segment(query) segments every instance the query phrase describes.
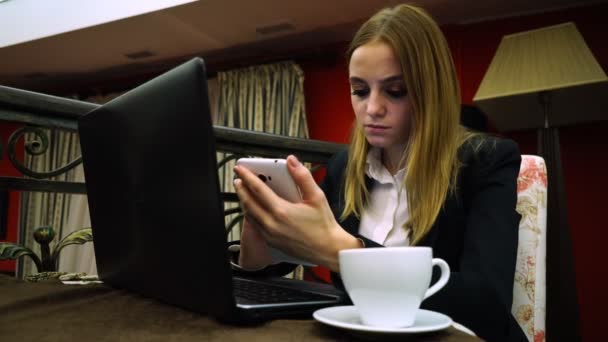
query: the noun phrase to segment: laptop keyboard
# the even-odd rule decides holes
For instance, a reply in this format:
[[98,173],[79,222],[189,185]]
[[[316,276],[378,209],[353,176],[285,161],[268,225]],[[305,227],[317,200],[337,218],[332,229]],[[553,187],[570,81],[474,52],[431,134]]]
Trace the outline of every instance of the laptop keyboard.
[[330,297],[278,286],[274,286],[270,284],[244,280],[243,279],[233,278],[233,285],[234,295],[238,298],[242,298],[254,302],[262,304],[293,302],[326,301],[331,300]]

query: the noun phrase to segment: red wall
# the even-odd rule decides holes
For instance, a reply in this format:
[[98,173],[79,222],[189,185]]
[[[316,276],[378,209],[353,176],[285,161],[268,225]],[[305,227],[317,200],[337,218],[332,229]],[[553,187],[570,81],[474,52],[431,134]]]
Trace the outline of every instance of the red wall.
[[[0,158],[0,176],[10,176],[19,177],[22,175],[13,167],[8,159],[8,141],[9,137],[20,125],[18,124],[0,121],[0,141],[4,149],[3,155]],[[17,231],[19,215],[19,209],[20,197],[19,192],[11,191],[9,194],[9,202],[7,227],[8,229],[6,241],[15,242],[17,241]],[[15,271],[15,261],[0,261],[0,272],[7,272],[11,273]],[[17,149],[20,160],[23,160],[23,141],[22,138]]]
[[348,72],[346,62],[342,59],[335,63],[305,62],[301,63],[305,73],[304,87],[310,138],[340,143],[347,143],[350,135],[350,128],[354,119],[350,99],[350,88],[348,80]]
[[[605,243],[608,239],[608,226],[605,216],[608,188],[608,140],[604,138],[608,133],[608,121],[560,128],[562,154],[569,218],[572,235],[583,341],[600,341],[603,313],[601,309],[608,306],[608,295],[602,282],[598,278],[606,279],[606,267],[598,263],[598,251],[605,249]],[[605,26],[608,3],[586,7],[465,25],[443,26],[453,54],[462,90],[462,103],[470,103],[503,35],[570,21],[574,21],[604,70],[608,70],[608,46],[605,42]],[[350,104],[347,67],[342,57],[341,62],[304,62],[306,105],[311,138],[336,142],[347,142],[352,122],[354,118]],[[518,142],[522,153],[536,154],[536,131],[519,131],[506,134]],[[343,50],[335,53],[340,57],[344,54]],[[334,55],[327,60],[336,60]]]

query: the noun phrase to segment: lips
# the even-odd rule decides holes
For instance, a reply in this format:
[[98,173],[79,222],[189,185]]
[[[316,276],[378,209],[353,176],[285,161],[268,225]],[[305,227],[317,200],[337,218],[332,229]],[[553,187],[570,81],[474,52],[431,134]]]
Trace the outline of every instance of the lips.
[[370,124],[366,125],[365,126],[365,130],[370,134],[381,134],[387,131],[390,127],[386,126]]

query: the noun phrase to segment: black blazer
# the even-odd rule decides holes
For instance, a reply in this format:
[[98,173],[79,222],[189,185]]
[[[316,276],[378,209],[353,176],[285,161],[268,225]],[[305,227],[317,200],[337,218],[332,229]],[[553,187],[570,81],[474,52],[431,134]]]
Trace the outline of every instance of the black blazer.
[[[521,160],[517,145],[512,141],[490,137],[474,138],[459,149],[459,158],[463,165],[459,172],[456,192],[448,197],[432,228],[418,245],[433,247],[433,257],[444,259],[451,268],[450,279],[445,287],[422,303],[422,308],[444,313],[472,330],[479,336],[490,341],[526,341],[526,337],[511,313],[513,287],[518,241],[518,229],[520,216],[515,210],[517,198],[517,181]],[[344,173],[347,161],[347,151],[335,155],[328,163],[326,176],[321,185],[337,220],[344,209]],[[358,234],[360,220],[352,215],[340,222],[341,226],[351,234],[364,240],[366,247],[380,247],[382,246]],[[339,275],[334,273],[331,278],[336,286],[343,287]],[[475,148],[481,138],[484,142],[479,149]],[[368,190],[373,183],[371,179],[367,178]],[[435,268],[433,283],[439,274]]]

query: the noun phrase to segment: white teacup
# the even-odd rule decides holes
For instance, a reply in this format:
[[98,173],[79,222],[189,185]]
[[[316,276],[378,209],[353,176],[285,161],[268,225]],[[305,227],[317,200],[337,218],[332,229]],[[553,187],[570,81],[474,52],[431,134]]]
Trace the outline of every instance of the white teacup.
[[[341,277],[348,293],[361,317],[362,323],[366,325],[390,328],[407,327],[414,324],[416,314],[423,300],[440,290],[448,281],[450,274],[449,266],[444,260],[432,257],[432,249],[428,247],[380,247],[378,248],[368,248],[344,250],[339,252],[339,260]],[[436,264],[441,270],[441,278],[429,289],[432,273],[432,269]]]

